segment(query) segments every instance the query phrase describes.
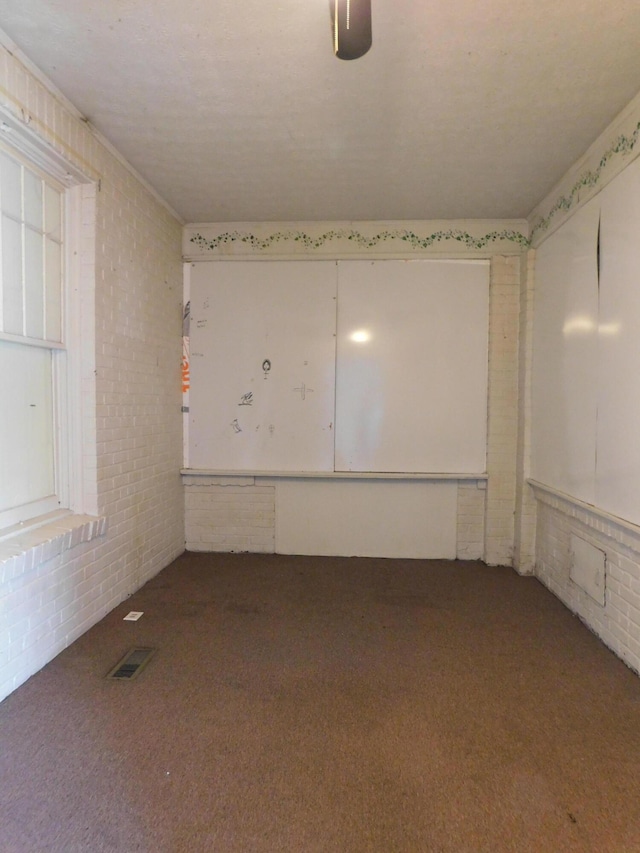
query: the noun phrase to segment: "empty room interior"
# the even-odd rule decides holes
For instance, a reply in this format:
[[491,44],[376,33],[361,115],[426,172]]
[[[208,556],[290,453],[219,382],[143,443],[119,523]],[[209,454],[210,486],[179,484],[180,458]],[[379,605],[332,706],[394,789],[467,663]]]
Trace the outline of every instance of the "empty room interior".
[[637,2],[464,0],[426,4],[399,0],[311,0],[307,2],[3,0],[0,20],[0,851],[31,851],[466,851],[640,851],[640,61],[640,6]]

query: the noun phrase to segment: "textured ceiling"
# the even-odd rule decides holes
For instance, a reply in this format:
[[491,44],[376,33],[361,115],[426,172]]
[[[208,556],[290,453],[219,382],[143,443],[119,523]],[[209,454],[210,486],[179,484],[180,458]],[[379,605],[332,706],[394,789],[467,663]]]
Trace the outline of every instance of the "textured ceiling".
[[524,218],[640,88],[640,2],[633,0],[441,0],[373,0],[373,48],[354,62],[339,61],[333,55],[328,0],[27,0],[0,0],[0,27],[186,221]]

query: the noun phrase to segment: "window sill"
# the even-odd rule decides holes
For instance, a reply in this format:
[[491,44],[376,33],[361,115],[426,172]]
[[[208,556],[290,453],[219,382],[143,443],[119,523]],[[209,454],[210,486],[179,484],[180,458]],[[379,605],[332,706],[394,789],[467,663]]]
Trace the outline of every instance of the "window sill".
[[57,512],[49,514],[22,527],[17,526],[6,532],[0,540],[0,585],[12,580],[41,564],[83,543],[88,542],[99,536],[105,535],[107,531],[107,518],[64,512]]

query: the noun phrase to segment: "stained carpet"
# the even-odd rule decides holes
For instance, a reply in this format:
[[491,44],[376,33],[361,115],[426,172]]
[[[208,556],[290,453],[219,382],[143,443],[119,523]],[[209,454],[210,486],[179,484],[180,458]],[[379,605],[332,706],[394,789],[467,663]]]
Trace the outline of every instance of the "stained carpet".
[[[3,853],[133,851],[153,853],[289,853],[484,853],[521,852],[632,853],[640,850],[640,681],[535,579],[518,577],[513,571],[470,562],[184,554],[0,705],[0,849]],[[159,650],[139,678],[129,684],[104,678],[129,648],[139,645]],[[122,621],[130,610],[145,611],[139,622]]]

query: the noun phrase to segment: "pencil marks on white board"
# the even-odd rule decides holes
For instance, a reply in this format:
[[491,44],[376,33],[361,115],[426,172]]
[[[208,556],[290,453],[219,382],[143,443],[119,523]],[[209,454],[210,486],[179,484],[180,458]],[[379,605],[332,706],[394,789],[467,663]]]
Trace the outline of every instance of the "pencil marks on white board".
[[307,394],[313,393],[315,389],[307,387],[303,381],[299,386],[293,389],[293,393],[300,395],[300,399],[304,402],[307,398]]
[[[333,436],[324,428],[333,418],[334,391],[336,266],[332,262],[297,262],[229,263],[224,262],[195,264],[191,270],[192,332],[192,388],[190,406],[190,466],[197,469],[240,470],[324,471],[333,469]],[[196,351],[203,355],[198,360],[193,356]]]
[[192,386],[190,408],[190,467],[203,469],[243,471],[438,473],[481,473],[485,471],[489,265],[485,261],[355,261],[223,262],[194,264],[191,269],[192,337]]

